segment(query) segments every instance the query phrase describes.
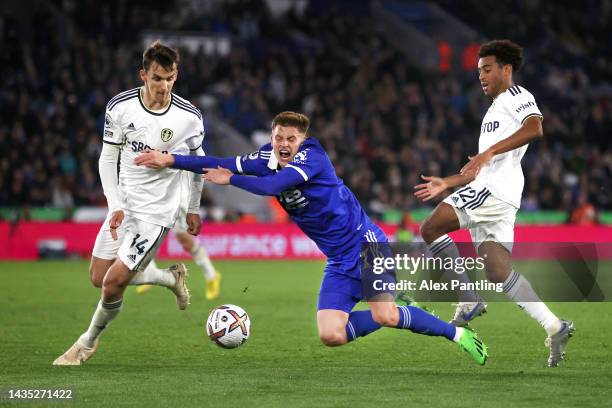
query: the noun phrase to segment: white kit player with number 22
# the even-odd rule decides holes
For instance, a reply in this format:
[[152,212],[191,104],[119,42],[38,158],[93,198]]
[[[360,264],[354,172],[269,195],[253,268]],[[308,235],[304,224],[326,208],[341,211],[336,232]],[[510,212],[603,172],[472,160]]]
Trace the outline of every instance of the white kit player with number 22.
[[102,296],[88,328],[68,350],[54,361],[54,365],[81,365],[96,351],[100,334],[120,312],[126,285],[154,284],[168,287],[175,294],[179,309],[184,310],[189,303],[190,295],[185,283],[186,269],[183,265],[175,265],[167,269],[147,268],[169,230],[174,224],[181,206],[181,198],[187,195],[186,188],[190,188],[186,220],[189,234],[198,235],[201,225],[199,208],[202,186],[202,179],[194,174],[189,184],[182,182],[185,176],[182,171],[174,169],[153,170],[133,164],[133,160],[142,151],[153,149],[179,154],[204,155],[201,148],[204,132],[201,113],[191,104],[171,92],[177,77],[179,56],[178,52],[156,41],[145,50],[140,74],[145,86],[120,93],[109,101],[106,108],[103,144],[100,160],[100,176],[109,207],[109,214],[97,237],[92,256],[90,271],[92,283],[102,289]]
[[[460,174],[442,178],[422,176],[426,183],[415,186],[415,195],[424,201],[428,201],[450,188],[462,186],[437,206],[421,227],[421,233],[434,256],[456,258],[460,256],[457,246],[447,234],[461,228],[468,228],[479,255],[484,259],[488,281],[502,284],[505,294],[544,328],[548,336],[545,343],[549,350],[548,367],[556,367],[564,357],[566,344],[574,332],[573,322],[560,319],[543,303],[528,281],[511,267],[511,254],[513,246],[515,217],[520,205],[524,182],[521,162],[530,142],[543,136],[542,117],[533,95],[523,87],[514,84],[512,74],[520,68],[523,62],[522,48],[508,40],[496,40],[482,45],[479,51],[478,72],[482,91],[493,100],[482,122],[480,132],[478,153],[461,169]],[[464,326],[478,316],[486,312],[487,305],[478,293],[469,291],[459,291],[459,302],[451,323],[457,326]],[[459,273],[449,269],[446,273],[448,277],[468,284],[470,278],[464,273]]]

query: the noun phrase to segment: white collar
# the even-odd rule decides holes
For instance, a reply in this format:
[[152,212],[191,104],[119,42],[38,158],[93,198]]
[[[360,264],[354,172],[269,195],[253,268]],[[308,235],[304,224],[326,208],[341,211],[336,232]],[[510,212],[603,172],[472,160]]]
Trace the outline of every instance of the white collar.
[[272,170],[277,170],[278,166],[278,159],[276,158],[274,150],[272,150],[270,157],[268,161],[267,167]]

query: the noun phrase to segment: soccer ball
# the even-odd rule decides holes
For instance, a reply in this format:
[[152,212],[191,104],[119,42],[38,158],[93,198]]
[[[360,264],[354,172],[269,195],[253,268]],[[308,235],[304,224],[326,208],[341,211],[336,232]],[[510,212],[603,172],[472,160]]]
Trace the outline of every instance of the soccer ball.
[[211,340],[221,347],[229,349],[238,347],[244,343],[248,338],[250,334],[250,319],[247,313],[241,307],[230,304],[226,304],[217,307],[211,312],[207,320],[206,327],[207,334]]

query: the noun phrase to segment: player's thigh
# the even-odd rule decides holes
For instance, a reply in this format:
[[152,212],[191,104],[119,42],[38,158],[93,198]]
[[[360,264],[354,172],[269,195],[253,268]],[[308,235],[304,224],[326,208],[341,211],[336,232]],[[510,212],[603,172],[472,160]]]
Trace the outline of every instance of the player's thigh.
[[487,278],[491,281],[497,283],[503,283],[509,275],[511,271],[511,253],[505,246],[498,242],[494,241],[484,241],[478,247],[478,255],[483,258],[486,270]]
[[145,269],[146,267],[155,256],[157,252],[168,232],[170,228],[149,223],[126,215],[124,222],[126,230],[124,239],[118,251],[118,259],[130,270],[137,272]]
[[430,243],[436,239],[443,235],[461,228],[461,224],[458,212],[459,210],[454,208],[453,206],[445,202],[440,202],[433,211],[422,224],[420,230],[422,236],[426,242]]
[[110,215],[109,215],[100,229],[97,235],[92,252],[92,256],[89,270],[91,282],[97,287],[101,287],[104,276],[109,268],[117,257],[118,250],[125,236],[125,227],[123,224],[116,230],[118,239],[113,239],[108,223]]
[[[351,276],[341,273],[340,267],[333,266],[328,263],[325,270],[319,293],[317,305],[317,310],[335,310],[344,312],[348,315],[357,303],[363,298],[361,280],[356,276]],[[357,261],[354,265],[359,265]]]
[[511,270],[511,252],[513,248],[514,234],[514,222],[517,209],[509,204],[502,201],[493,196],[489,196],[476,208],[468,209],[471,218],[470,234],[479,254],[484,260],[488,279],[494,282],[504,282]]
[[125,237],[126,228],[124,224],[120,225],[116,230],[117,236],[116,240],[112,237],[111,230],[108,223],[109,221],[109,215],[100,229],[97,235],[92,252],[93,257],[105,260],[114,260],[117,256],[119,248]]
[[[343,344],[347,342],[346,329],[349,314],[356,304],[362,298],[361,283],[357,277],[347,275],[339,272],[348,272],[343,270],[343,266],[328,262],[320,289],[317,307],[317,323],[319,331],[319,336],[322,342],[329,346],[335,346]],[[359,265],[356,261],[354,265]]]

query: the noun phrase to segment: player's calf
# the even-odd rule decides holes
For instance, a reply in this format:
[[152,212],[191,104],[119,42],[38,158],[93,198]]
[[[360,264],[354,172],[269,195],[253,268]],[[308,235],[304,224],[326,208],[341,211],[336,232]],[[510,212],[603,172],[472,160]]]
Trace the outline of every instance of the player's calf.
[[511,262],[511,252],[499,242],[491,241],[484,241],[478,247],[478,253],[484,260],[486,275],[488,280],[495,283],[502,283],[506,281],[512,271]]

